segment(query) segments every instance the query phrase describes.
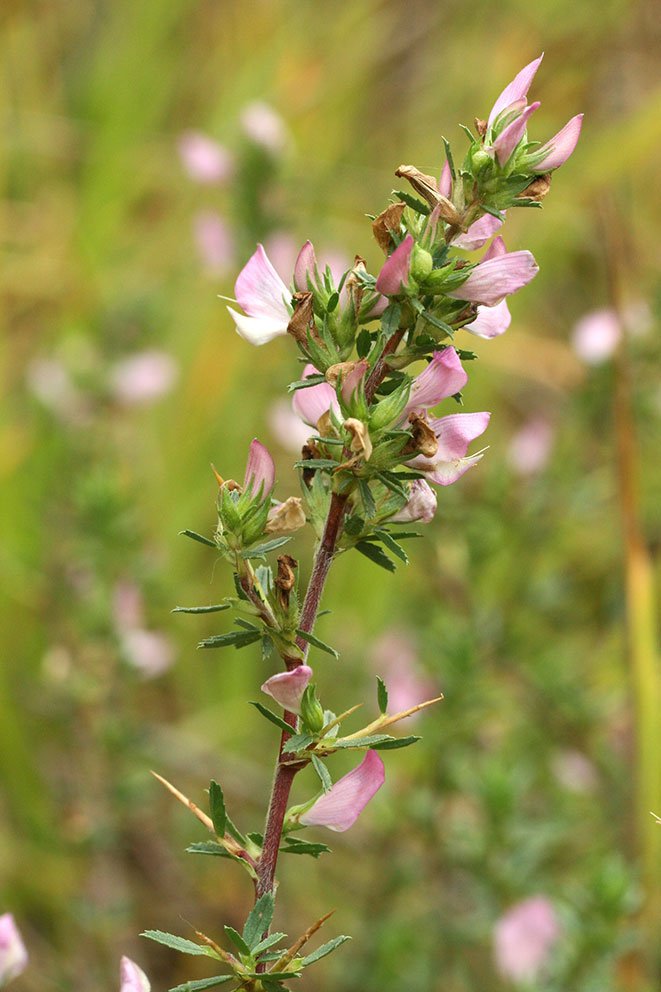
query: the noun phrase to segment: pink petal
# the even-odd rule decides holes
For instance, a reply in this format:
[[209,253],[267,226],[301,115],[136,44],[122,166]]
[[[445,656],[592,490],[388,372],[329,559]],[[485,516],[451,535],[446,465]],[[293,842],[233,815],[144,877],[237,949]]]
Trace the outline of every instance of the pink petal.
[[388,518],[388,522],[414,522],[429,523],[434,517],[437,507],[437,496],[425,480],[417,479],[410,484],[409,498],[406,504],[395,514]]
[[137,627],[125,631],[121,637],[121,644],[127,661],[132,666],[146,679],[158,677],[170,668],[175,658],[175,652],[173,644],[167,636],[161,632],[148,630],[141,627]]
[[267,413],[268,425],[272,435],[283,448],[294,453],[300,453],[302,447],[310,436],[310,431],[306,425],[292,409],[291,405],[284,398],[274,402],[269,408]]
[[611,309],[600,309],[587,314],[577,322],[572,332],[571,341],[575,353],[585,362],[590,365],[599,365],[611,358],[616,350],[622,334],[621,323],[615,311]]
[[464,475],[469,469],[473,467],[482,459],[484,452],[480,452],[474,455],[445,462],[439,461],[434,464],[433,471],[427,472],[427,477],[432,483],[443,486],[451,485]]
[[494,141],[493,146],[499,165],[504,166],[525,134],[528,119],[539,107],[541,103],[537,102],[525,108],[522,113],[506,126]]
[[438,419],[432,419],[430,423],[438,441],[438,452],[436,457],[443,461],[465,457],[469,444],[484,433],[488,426],[491,414],[487,412],[474,412],[449,415]]
[[543,173],[553,170],[564,164],[574,151],[580,135],[584,114],[579,114],[574,117],[553,137],[537,151],[537,153],[546,152],[544,158],[532,167],[532,171]]
[[279,318],[267,318],[244,316],[228,306],[227,309],[233,319],[237,333],[247,341],[255,346],[260,346],[287,332],[287,323]]
[[452,176],[449,163],[446,159],[442,169],[439,181],[439,193],[449,199],[451,198],[452,188]]
[[494,306],[530,282],[538,272],[538,267],[532,254],[528,251],[516,251],[497,257],[491,257],[476,266],[462,285],[447,295],[489,306]]
[[304,692],[313,674],[313,670],[308,665],[301,665],[289,671],[278,673],[267,680],[262,684],[261,689],[264,693],[268,694],[286,710],[299,714],[301,701]]
[[531,84],[543,58],[543,52],[540,57],[525,66],[505,88],[494,103],[488,118],[488,125],[490,128],[500,113],[512,104],[519,100],[525,99]]
[[19,930],[11,913],[6,913],[0,916],[0,986],[4,986],[8,982],[22,973],[28,965],[28,954]]
[[482,247],[485,243],[502,225],[503,221],[490,214],[486,214],[471,225],[465,233],[459,235],[453,239],[452,244],[456,247],[467,250],[474,250]]
[[507,254],[507,250],[503,238],[499,236],[493,239],[493,241],[481,259],[481,263],[491,259],[499,257]]
[[550,455],[553,442],[553,429],[551,424],[540,416],[530,420],[516,433],[511,438],[507,452],[507,461],[514,471],[523,476],[531,476],[543,470],[547,463]]
[[286,328],[290,318],[290,313],[287,305],[292,295],[272,265],[262,245],[260,243],[256,250],[239,274],[235,284],[235,299],[249,317],[280,321],[284,329],[281,333],[286,333]]
[[479,306],[476,317],[471,323],[464,325],[463,329],[476,336],[488,339],[496,337],[504,333],[511,323],[511,315],[506,300],[504,300],[492,307]]
[[309,290],[308,280],[313,283],[317,266],[317,262],[314,249],[312,243],[308,240],[304,244],[299,253],[296,260],[294,270],[294,284],[297,291],[301,292],[305,292]]
[[448,347],[441,351],[434,352],[431,361],[427,366],[413,381],[408,401],[403,416],[414,410],[427,409],[437,405],[441,401],[459,392],[467,382],[468,377],[454,348]]
[[409,274],[411,253],[414,245],[414,241],[411,235],[407,234],[405,238],[385,262],[376,281],[376,290],[385,295],[398,295],[402,290],[403,285],[407,282]]
[[190,131],[183,134],[180,138],[178,144],[179,155],[185,170],[190,178],[200,183],[207,184],[213,184],[222,182],[230,178],[234,170],[232,156],[225,148],[203,133]]
[[523,901],[510,908],[497,922],[494,928],[493,936],[495,961],[499,972],[505,978],[517,982],[535,983],[551,955],[553,948],[560,936],[560,928],[558,918],[550,901],[544,897],[538,896]]
[[273,488],[275,480],[275,466],[272,458],[267,448],[257,439],[253,439],[250,446],[244,482],[244,490],[252,490],[254,496],[261,492],[261,498],[266,499]]
[[341,383],[341,395],[345,403],[349,403],[353,395],[362,382],[369,367],[369,363],[364,359],[357,362],[354,367],[343,379]]
[[180,372],[175,359],[168,353],[155,349],[151,349],[136,353],[116,362],[110,371],[109,380],[115,398],[121,403],[128,406],[152,403],[170,391],[174,386]]
[[[335,390],[326,381],[297,391],[293,394],[292,406],[295,413],[307,424],[315,428],[320,418],[331,409],[336,413],[339,413],[339,406]],[[305,367],[301,378],[303,379],[318,372],[314,367],[310,364]]]
[[140,967],[127,957],[122,956],[120,966],[120,977],[121,983],[120,992],[150,992],[151,986],[147,977]]
[[260,101],[256,101],[247,105],[241,113],[240,120],[243,131],[253,142],[263,147],[273,154],[278,154],[284,150],[288,140],[288,132],[284,121],[276,111],[266,103]]
[[342,832],[351,827],[367,804],[383,784],[385,777],[383,762],[376,752],[369,750],[359,766],[337,781],[325,795],[321,796],[309,810],[300,817],[301,824],[324,826],[334,831]]

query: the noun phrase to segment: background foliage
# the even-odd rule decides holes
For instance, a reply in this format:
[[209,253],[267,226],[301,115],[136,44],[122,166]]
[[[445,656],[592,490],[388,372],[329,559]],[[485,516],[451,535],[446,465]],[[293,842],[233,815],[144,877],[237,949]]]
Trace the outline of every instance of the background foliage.
[[[180,930],[180,917],[207,931],[242,923],[252,897],[239,870],[182,854],[198,830],[147,775],[155,767],[202,804],[209,777],[221,779],[236,819],[253,831],[261,826],[276,737],[245,703],[266,675],[257,654],[196,654],[195,641],[218,628],[213,618],[169,616],[176,603],[214,602],[226,592],[226,577],[203,548],[175,538],[183,526],[206,532],[213,526],[213,461],[224,475],[241,476],[248,442],[256,433],[278,453],[282,497],[295,493],[288,453],[263,423],[296,368],[286,340],[255,351],[237,337],[217,293],[231,294],[234,274],[261,238],[284,263],[308,235],[322,254],[379,258],[364,214],[381,209],[400,161],[437,173],[443,133],[462,146],[456,123],[485,115],[503,85],[543,48],[547,54],[535,85],[540,138],[583,109],[587,119],[578,152],[556,178],[543,215],[525,210],[508,220],[507,247],[532,249],[542,272],[513,302],[514,326],[499,342],[482,342],[466,396],[469,410],[492,409],[488,454],[479,467],[441,495],[438,518],[416,545],[414,564],[391,577],[353,556],[337,562],[326,600],[335,612],[318,629],[342,649],[340,674],[325,656],[315,658],[322,695],[335,710],[373,693],[374,676],[386,663],[373,639],[392,627],[412,640],[423,677],[447,699],[415,726],[425,740],[413,750],[389,755],[387,784],[353,831],[334,840],[335,854],[308,866],[282,858],[278,927],[293,933],[335,905],[338,932],[354,933],[354,942],[318,969],[326,988],[455,992],[505,989],[494,970],[490,936],[497,917],[516,900],[542,893],[554,902],[564,928],[543,992],[654,988],[655,898],[643,899],[661,838],[643,803],[661,805],[652,756],[660,750],[655,716],[641,719],[641,676],[656,659],[651,589],[658,574],[661,415],[656,160],[661,135],[660,24],[653,0],[439,3],[421,0],[238,3],[234,0],[10,0],[2,4],[1,291],[3,328],[0,472],[3,663],[0,669],[0,907],[15,912],[32,952],[32,965],[16,985],[28,991],[114,989],[119,954],[135,956],[159,990],[191,976],[190,963],[135,937],[145,927]],[[625,305],[637,307],[626,361],[587,369],[570,349],[570,328],[587,311],[611,305],[619,284]],[[115,387],[125,358],[149,348],[172,355],[178,375],[170,393],[152,403],[132,404]],[[181,168],[176,144],[188,129],[205,131],[233,151],[235,176],[221,187],[195,185]],[[144,678],[118,615],[136,587],[145,601],[140,626],[169,639],[175,663],[160,677]],[[551,427],[553,447],[546,467],[524,476],[512,466],[511,441],[523,425],[540,418]],[[240,123],[245,106],[264,100],[284,119],[288,139],[275,154],[250,141]],[[192,241],[195,217],[212,209],[233,231],[233,258],[204,264]],[[633,471],[640,473],[639,503],[626,499]]]

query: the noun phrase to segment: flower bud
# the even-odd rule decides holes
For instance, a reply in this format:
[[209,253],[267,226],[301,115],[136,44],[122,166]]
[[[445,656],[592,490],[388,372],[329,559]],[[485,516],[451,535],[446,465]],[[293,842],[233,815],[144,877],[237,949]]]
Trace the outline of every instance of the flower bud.
[[493,164],[493,159],[485,149],[481,147],[477,147],[471,154],[471,160],[473,172],[477,174]]
[[306,665],[300,665],[286,672],[281,672],[271,677],[262,684],[261,690],[270,696],[286,710],[297,714],[301,713],[301,707],[302,701],[308,692],[308,684],[313,673],[311,668]]
[[299,711],[302,723],[307,731],[314,733],[318,733],[324,725],[324,710],[318,698],[315,684],[309,684],[305,689],[300,703],[300,707]]
[[433,260],[431,254],[417,244],[415,244],[412,252],[410,274],[416,282],[423,282],[431,272],[433,267]]

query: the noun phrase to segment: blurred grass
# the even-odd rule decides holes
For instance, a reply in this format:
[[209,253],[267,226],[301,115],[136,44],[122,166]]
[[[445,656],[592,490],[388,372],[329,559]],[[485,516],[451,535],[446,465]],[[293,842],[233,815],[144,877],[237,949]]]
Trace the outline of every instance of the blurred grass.
[[[264,428],[265,412],[294,374],[286,341],[255,352],[236,336],[216,293],[231,293],[233,274],[211,281],[196,256],[190,233],[194,213],[212,207],[234,225],[237,270],[257,239],[279,232],[379,264],[364,214],[380,209],[401,160],[437,171],[443,133],[461,148],[457,123],[483,113],[515,70],[546,48],[534,94],[543,101],[538,133],[550,134],[581,109],[587,122],[577,154],[557,176],[543,215],[522,211],[508,220],[507,245],[533,249],[542,273],[513,303],[514,326],[499,342],[478,342],[467,408],[493,410],[489,455],[474,473],[441,494],[440,512],[408,571],[389,578],[352,559],[338,561],[327,595],[335,615],[322,623],[343,650],[344,695],[330,666],[318,663],[321,688],[335,707],[372,688],[362,648],[386,626],[417,629],[421,663],[447,700],[421,723],[424,743],[390,760],[388,784],[363,819],[303,881],[299,863],[282,865],[281,917],[290,933],[335,904],[337,925],[357,939],[318,975],[347,989],[471,990],[499,988],[489,950],[492,923],[511,902],[542,891],[561,908],[566,933],[544,991],[640,989],[640,961],[647,957],[648,988],[655,988],[655,942],[637,928],[642,896],[638,839],[644,831],[635,794],[635,739],[626,656],[623,551],[616,483],[612,366],[586,371],[567,346],[571,326],[585,311],[610,304],[599,203],[614,196],[628,232],[627,298],[646,301],[658,321],[658,197],[652,164],[659,139],[658,12],[653,2],[473,4],[362,0],[353,4],[195,2],[191,0],[46,3],[11,0],[2,5],[1,288],[3,334],[0,475],[3,664],[0,668],[0,906],[16,912],[33,955],[21,987],[29,990],[112,988],[121,952],[142,961],[158,989],[194,976],[192,968],[135,939],[144,926],[178,930],[181,915],[203,929],[240,921],[251,894],[232,868],[187,863],[181,851],[196,829],[154,786],[146,771],[155,766],[199,802],[210,775],[221,780],[241,822],[259,828],[275,741],[243,705],[263,678],[263,666],[251,655],[199,656],[193,646],[214,624],[167,613],[178,602],[204,602],[226,593],[225,577],[202,548],[175,539],[184,526],[206,532],[213,524],[211,460],[226,474],[240,476],[248,442],[255,433],[277,447]],[[630,342],[634,419],[640,436],[641,526],[658,590],[660,409],[658,336],[655,326]],[[112,617],[113,593],[128,578],[144,590],[148,627],[168,633],[178,658],[168,675],[145,682],[125,663]],[[175,356],[181,373],[174,392],[151,407],[122,407],[107,388],[107,371],[122,357],[154,346]],[[224,190],[195,187],[182,172],[175,149],[181,131],[200,128],[232,149],[246,169]],[[505,463],[508,440],[533,414],[550,419],[556,434],[551,462],[542,475],[523,481]],[[292,138],[277,160],[254,159],[239,124],[243,107],[259,98],[282,114]],[[65,366],[82,400],[75,417],[63,417],[34,396],[34,363],[46,359]],[[570,788],[552,771],[566,753],[582,755],[595,777],[585,789]],[[286,479],[287,453],[279,450],[280,476]]]

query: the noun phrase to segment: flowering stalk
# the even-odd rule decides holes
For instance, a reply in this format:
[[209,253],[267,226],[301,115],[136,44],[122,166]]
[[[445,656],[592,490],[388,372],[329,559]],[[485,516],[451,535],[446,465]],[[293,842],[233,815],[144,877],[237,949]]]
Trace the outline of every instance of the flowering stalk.
[[[183,534],[213,549],[231,568],[236,593],[211,606],[176,608],[185,613],[231,613],[235,626],[200,642],[201,649],[261,647],[263,658],[279,657],[282,669],[264,680],[260,688],[283,712],[274,712],[259,701],[253,705],[281,733],[263,835],[243,832],[229,817],[221,785],[210,782],[208,815],[162,778],[165,785],[211,833],[213,839],[191,844],[189,852],[232,858],[244,868],[254,884],[255,902],[241,933],[224,928],[231,950],[200,932],[195,941],[154,930],[144,935],[185,953],[206,955],[223,965],[223,974],[193,985],[201,988],[234,980],[236,988],[267,992],[283,990],[307,968],[349,938],[340,935],[306,956],[301,950],[327,917],[312,923],[290,947],[276,949],[286,935],[269,932],[275,906],[276,870],[280,852],[318,856],[329,849],[322,842],[300,838],[300,831],[322,827],[340,832],[350,828],[385,781],[384,762],[378,752],[415,744],[418,736],[396,737],[390,732],[400,721],[441,700],[422,700],[397,713],[388,711],[388,687],[377,679],[378,715],[348,733],[343,728],[360,704],[336,714],[318,699],[309,652],[338,653],[315,634],[315,626],[329,571],[338,554],[359,553],[387,571],[409,560],[401,542],[412,536],[410,523],[429,523],[438,504],[434,488],[452,484],[481,460],[486,449],[470,452],[469,447],[488,428],[489,412],[448,412],[451,403],[462,403],[469,377],[464,366],[477,357],[455,340],[462,329],[488,339],[502,334],[511,322],[506,298],[526,286],[539,270],[530,251],[508,251],[500,233],[508,209],[539,206],[551,183],[549,174],[571,155],[581,126],[577,117],[541,148],[527,138],[527,126],[539,103],[527,105],[527,95],[541,58],[524,68],[497,99],[486,122],[478,121],[462,164],[458,167],[446,141],[446,163],[438,180],[407,164],[395,170],[413,191],[398,190],[371,227],[385,258],[379,272],[372,275],[359,255],[337,285],[329,268],[320,268],[311,241],[302,245],[289,286],[279,277],[260,244],[237,278],[234,295],[243,312],[228,308],[240,336],[258,347],[278,336],[289,336],[305,366],[301,379],[291,385],[294,412],[310,430],[296,465],[302,495],[277,503],[274,459],[258,440],[251,442],[242,484],[217,473],[217,524],[212,538],[186,530]],[[318,539],[305,594],[299,604],[299,561],[284,552],[269,566],[269,556],[291,542],[294,531],[309,523]],[[299,773],[309,769],[317,776],[317,790],[302,804],[289,806],[290,789]],[[353,770],[333,784],[328,762],[337,751],[355,751],[362,757]],[[128,988],[139,987],[143,977],[130,962],[124,966]],[[465,254],[486,248],[478,260]]]

